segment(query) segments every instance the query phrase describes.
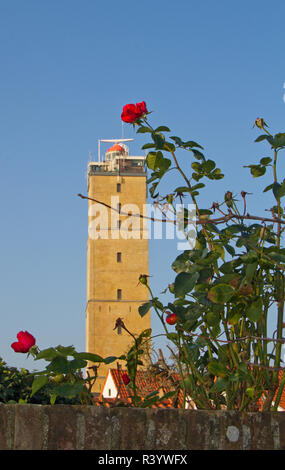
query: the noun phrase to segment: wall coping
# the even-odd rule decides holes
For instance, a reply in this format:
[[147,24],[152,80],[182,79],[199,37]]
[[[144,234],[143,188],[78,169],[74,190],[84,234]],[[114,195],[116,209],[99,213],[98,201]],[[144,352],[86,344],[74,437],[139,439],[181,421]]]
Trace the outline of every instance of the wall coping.
[[179,409],[139,408],[68,405],[0,404],[0,450],[169,450],[285,450],[285,412],[254,412],[250,413],[234,411],[183,410]]

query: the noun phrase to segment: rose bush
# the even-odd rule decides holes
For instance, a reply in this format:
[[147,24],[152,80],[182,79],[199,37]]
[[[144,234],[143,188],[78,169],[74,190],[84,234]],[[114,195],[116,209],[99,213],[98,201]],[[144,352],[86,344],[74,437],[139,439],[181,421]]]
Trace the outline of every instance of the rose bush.
[[[207,180],[220,181],[224,176],[214,160],[205,158],[203,147],[192,139],[186,140],[176,136],[166,137],[171,130],[165,125],[154,128],[148,121],[146,114],[139,119],[131,121],[138,131],[151,139],[141,148],[149,150],[145,161],[150,172],[147,182],[150,195],[164,214],[165,206],[174,215],[175,223],[179,220],[190,247],[175,259],[172,265],[176,277],[165,290],[173,296],[173,300],[166,305],[152,293],[147,277],[140,276],[140,281],[149,289],[150,301],[139,307],[139,313],[143,317],[152,307],[160,319],[166,336],[175,347],[173,351],[180,374],[184,397],[189,394],[199,409],[218,409],[225,406],[229,409],[245,410],[249,411],[277,409],[285,381],[285,377],[281,354],[284,343],[283,333],[284,321],[284,275],[285,249],[280,246],[285,225],[284,211],[280,201],[285,195],[285,180],[279,177],[277,165],[279,154],[285,147],[285,133],[271,134],[263,118],[256,118],[255,126],[264,132],[255,141],[268,144],[273,155],[260,158],[259,162],[247,165],[253,178],[261,178],[271,170],[271,179],[265,184],[264,193],[270,192],[274,200],[269,202],[268,216],[248,213],[247,192],[241,187],[239,191],[240,201],[231,189],[224,191],[224,198],[220,202],[210,201],[208,207],[201,207],[199,203],[200,191],[206,187]],[[168,176],[170,171],[176,171],[183,180],[182,185],[169,190],[168,194],[160,194],[159,183]],[[188,153],[190,174],[181,168],[177,155],[183,151]],[[196,224],[196,241],[193,246],[193,217],[187,209],[187,197],[195,208]],[[163,316],[167,310],[177,317],[174,333],[167,329],[168,317]],[[274,306],[276,314],[276,327],[272,336],[268,335],[269,322],[274,318]]]

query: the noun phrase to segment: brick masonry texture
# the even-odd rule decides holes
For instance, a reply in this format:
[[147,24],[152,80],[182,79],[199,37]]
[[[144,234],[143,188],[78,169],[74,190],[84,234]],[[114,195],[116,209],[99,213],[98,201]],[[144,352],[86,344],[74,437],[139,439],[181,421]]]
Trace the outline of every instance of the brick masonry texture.
[[0,450],[7,450],[285,450],[285,412],[251,413],[242,413],[234,411],[216,411],[169,409],[142,409],[119,407],[113,408],[85,406],[53,405],[34,405],[24,404],[10,405],[0,404]]

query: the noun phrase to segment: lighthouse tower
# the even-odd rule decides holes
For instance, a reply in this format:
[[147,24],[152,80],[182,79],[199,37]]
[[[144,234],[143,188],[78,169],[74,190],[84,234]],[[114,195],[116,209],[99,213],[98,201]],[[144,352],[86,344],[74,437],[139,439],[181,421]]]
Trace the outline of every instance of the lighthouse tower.
[[[143,317],[138,314],[138,307],[149,300],[147,288],[139,282],[140,274],[149,274],[149,254],[147,230],[145,224],[145,220],[137,214],[143,215],[146,207],[146,182],[145,157],[129,155],[129,150],[125,142],[133,139],[109,140],[98,141],[99,154],[97,162],[91,161],[88,165],[88,197],[94,200],[89,200],[87,258],[87,296],[86,319],[86,351],[97,354],[105,358],[111,356],[119,356],[126,353],[134,341],[131,337],[122,327],[115,328],[116,319],[121,318],[128,330],[134,334],[139,334],[145,329],[150,327],[150,312]],[[98,365],[98,375],[93,392],[100,392],[109,368],[113,366],[100,363],[88,365]],[[100,147],[102,142],[108,142],[112,144],[106,151],[103,160],[100,155]]]

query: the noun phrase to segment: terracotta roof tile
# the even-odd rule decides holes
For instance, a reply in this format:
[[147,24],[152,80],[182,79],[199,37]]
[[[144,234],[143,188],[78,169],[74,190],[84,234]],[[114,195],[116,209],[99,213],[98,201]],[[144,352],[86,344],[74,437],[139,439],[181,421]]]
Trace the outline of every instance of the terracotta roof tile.
[[[158,376],[152,376],[146,371],[138,369],[136,377],[136,384],[139,394],[143,400],[148,394],[156,391],[160,391],[164,394],[173,390],[169,378]],[[133,396],[133,392],[131,388],[125,385],[122,378],[122,375],[127,373],[127,370],[117,369],[109,369],[119,395],[114,399],[104,398],[105,404],[113,404],[119,400],[131,403],[131,396]],[[174,407],[175,405],[174,400],[169,398],[161,401],[153,405],[153,407]],[[178,401],[177,405],[181,408],[183,400],[183,393],[181,389],[178,394]],[[179,374],[173,374],[172,376],[176,382],[180,382],[180,378]],[[99,398],[96,403],[103,402],[103,398],[102,398],[104,387],[103,388]]]

